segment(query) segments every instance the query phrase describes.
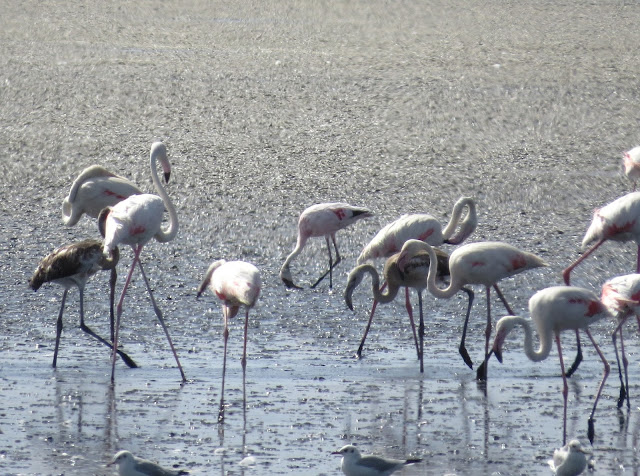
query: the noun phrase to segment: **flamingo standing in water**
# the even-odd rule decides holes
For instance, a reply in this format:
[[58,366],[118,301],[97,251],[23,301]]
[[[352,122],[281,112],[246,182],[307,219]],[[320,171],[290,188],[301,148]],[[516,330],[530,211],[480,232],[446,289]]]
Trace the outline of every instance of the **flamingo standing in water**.
[[637,146],[628,151],[624,153],[623,158],[623,162],[624,172],[628,179],[632,182],[633,186],[633,192],[636,188],[637,181],[640,177],[640,146]]
[[[563,446],[566,442],[566,429],[568,386],[565,372],[560,339],[560,332],[567,330],[583,330],[587,334],[603,363],[604,371],[588,422],[588,433],[589,441],[593,444],[594,432],[594,415],[599,398],[610,370],[609,364],[589,331],[589,326],[598,320],[611,316],[610,312],[595,293],[589,290],[577,287],[567,286],[557,286],[544,289],[534,294],[529,301],[529,309],[531,316],[531,320],[516,316],[506,316],[499,320],[496,326],[496,335],[492,351],[502,363],[502,348],[506,338],[513,328],[519,325],[523,327],[525,333],[524,342],[524,352],[531,361],[538,362],[544,360],[549,356],[554,336],[557,345],[563,381],[563,388],[562,393],[564,402],[563,423]],[[535,324],[540,342],[539,349],[534,350],[531,322]]]
[[[360,265],[353,269],[349,275],[345,293],[345,300],[348,307],[353,311],[352,297],[353,291],[361,282],[365,274],[370,274],[372,279],[372,290],[375,302],[384,303],[392,302],[401,287],[412,288],[418,290],[420,323],[419,328],[420,341],[419,345],[413,326],[414,338],[420,364],[420,373],[424,372],[423,358],[424,338],[424,327],[422,301],[422,292],[427,286],[427,279],[430,262],[429,254],[422,251],[405,260],[404,268],[400,269],[398,265],[398,259],[402,253],[397,253],[387,259],[383,272],[387,286],[386,294],[380,287],[379,275],[375,267],[368,263]],[[440,276],[448,275],[448,255],[440,250],[436,250],[438,261],[437,268]],[[358,357],[361,354],[371,321],[369,321],[357,352]],[[411,306],[407,307],[412,324],[413,320]]]
[[[178,219],[176,211],[158,176],[156,166],[156,158],[167,154],[165,145],[159,141],[152,144],[150,156],[152,179],[159,196],[151,194],[133,195],[111,207],[107,207],[100,212],[98,219],[99,228],[101,233],[105,238],[103,250],[105,254],[110,254],[120,243],[131,245],[134,252],[134,258],[117,305],[115,333],[113,342],[114,348],[117,348],[120,320],[122,312],[123,301],[135,267],[138,263],[156,315],[165,333],[181,374],[184,383],[186,378],[163,318],[162,313],[156,303],[140,259],[140,255],[144,245],[154,238],[160,242],[168,242],[174,239],[178,231]],[[169,211],[170,224],[167,230],[162,228],[163,215],[165,208]],[[115,375],[115,351],[112,357],[112,383]],[[168,180],[168,173],[164,178]]]
[[[69,289],[75,286],[79,289],[80,315],[80,326],[82,330],[108,347],[112,348],[112,344],[98,335],[84,323],[84,289],[88,280],[98,271],[114,269],[119,259],[119,251],[116,247],[110,257],[105,257],[102,252],[103,243],[97,240],[85,240],[79,242],[59,247],[41,260],[29,283],[31,288],[36,292],[45,282],[53,282],[64,287],[61,305],[57,321],[55,347],[52,366],[56,368],[60,338],[63,326],[62,320],[66,299]],[[137,367],[136,363],[125,353],[118,349],[118,353],[129,367],[133,368]]]
[[228,320],[236,316],[241,306],[244,306],[246,310],[244,328],[244,337],[243,354],[241,362],[244,375],[246,367],[247,332],[248,328],[249,310],[254,307],[261,290],[261,280],[259,270],[252,264],[241,261],[228,262],[224,260],[219,260],[212,263],[197,291],[198,299],[207,287],[223,302],[224,334],[224,351],[221,395],[219,411],[219,422],[224,420],[224,393],[226,366],[227,344],[229,333]]
[[[570,285],[570,275],[574,268],[590,255],[607,240],[623,242],[634,241],[638,248],[636,272],[640,272],[640,192],[632,192],[619,198],[599,209],[596,209],[591,223],[583,239],[582,244],[583,249],[595,241],[583,254],[563,271],[563,278],[566,285]],[[576,332],[577,342],[577,355],[566,376],[571,376],[577,369],[582,359],[582,355],[579,334]]]
[[[625,354],[622,327],[629,317],[634,313],[640,329],[640,274],[630,274],[613,278],[604,283],[602,287],[601,300],[617,318],[618,324],[612,335],[613,342],[618,366],[620,382],[621,384],[619,398],[617,404],[619,409],[626,398],[627,401],[627,407],[630,408],[630,401],[628,391],[628,361]],[[622,360],[624,371],[624,382],[622,375],[620,361],[618,354],[616,335],[619,333],[620,337]]]
[[[404,215],[382,228],[363,249],[357,260],[357,264],[372,263],[378,258],[387,258],[399,252],[407,240],[414,239],[424,241],[433,246],[439,246],[443,244],[451,244],[456,245],[461,243],[472,234],[478,223],[475,201],[469,197],[461,197],[454,205],[451,217],[444,229],[439,221],[430,214],[414,214]],[[416,330],[412,315],[411,305],[409,295],[409,287],[405,288],[405,303],[417,348]],[[369,319],[361,344],[356,355],[359,358],[377,306],[377,301],[374,295],[374,301],[370,312]],[[465,362],[472,368],[472,363],[464,346],[464,336],[463,342],[459,350]],[[473,299],[472,289],[462,288],[469,296],[470,303]],[[461,221],[465,207],[468,211]],[[386,286],[386,281],[379,290],[383,291]],[[466,322],[464,335],[466,334]]]
[[[136,185],[127,179],[111,172],[99,165],[93,165],[84,169],[73,182],[68,195],[63,201],[62,210],[63,223],[67,226],[72,226],[76,225],[84,213],[93,218],[97,218],[101,210],[114,205],[132,195],[143,193]],[[117,278],[117,270],[115,266],[111,269],[110,284],[110,323],[111,341],[114,337],[114,316],[113,307],[115,287]],[[170,176],[171,166],[166,154],[157,153],[155,158],[159,161],[163,169],[166,178]]]
[[[492,328],[490,298],[490,288],[494,288],[509,313],[513,313],[497,285],[500,280],[534,268],[548,266],[542,259],[535,255],[503,242],[478,242],[464,245],[454,250],[449,257],[449,264],[450,282],[449,286],[443,289],[438,288],[436,284],[437,266],[430,266],[427,281],[427,290],[437,298],[450,298],[466,285],[473,284],[485,285],[487,301],[487,323],[485,331],[485,356],[484,361],[477,369],[477,379],[487,379],[487,362],[489,354],[489,342]],[[437,256],[435,250],[427,243],[417,240],[409,240],[405,245],[398,260],[398,265],[401,269],[405,267],[406,260],[419,250],[426,250],[429,254],[432,263],[437,263]],[[465,324],[468,320],[472,303],[470,295]],[[461,348],[464,344],[466,326],[463,331],[463,340]]]
[[[329,257],[329,269],[310,287],[315,288],[328,274],[330,279],[330,288],[332,288],[332,269],[340,263],[341,259],[338,249],[335,236],[336,232],[347,227],[359,220],[374,215],[371,211],[365,208],[352,206],[346,203],[324,203],[311,206],[304,210],[299,217],[297,242],[296,246],[286,259],[280,270],[280,278],[287,287],[301,289],[300,287],[294,284],[290,269],[290,263],[302,250],[309,238],[314,237],[325,236]],[[333,261],[331,250],[330,239],[333,244],[337,260]]]

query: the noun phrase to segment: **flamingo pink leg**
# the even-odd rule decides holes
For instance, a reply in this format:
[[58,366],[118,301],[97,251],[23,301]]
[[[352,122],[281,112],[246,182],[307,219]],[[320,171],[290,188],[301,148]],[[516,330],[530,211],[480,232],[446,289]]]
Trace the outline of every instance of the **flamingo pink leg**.
[[[361,356],[365,341],[371,326],[373,318],[378,302],[374,299],[368,322],[363,336],[355,357],[359,359],[361,358]],[[386,281],[380,288],[380,292],[384,291],[387,285]]]
[[590,248],[586,251],[573,263],[563,271],[563,278],[566,285],[570,285],[570,275],[573,269],[580,263],[596,250],[606,240],[602,239],[597,242]]
[[408,313],[411,326],[414,338],[415,345],[418,359],[421,359],[421,352],[418,341],[415,324],[413,317],[412,306],[410,301],[410,297],[409,288],[405,286],[405,305]]
[[220,422],[224,421],[224,399],[225,377],[226,371],[227,349],[227,345],[229,334],[228,322],[228,318],[229,308],[225,305],[223,306],[224,324],[224,329],[223,333],[224,343],[223,366],[222,374],[221,393],[218,421]]
[[247,307],[246,311],[245,322],[244,331],[244,335],[243,356],[241,362],[243,370],[243,374],[246,368],[246,354],[247,346],[248,330],[249,314],[249,310]]
[[609,374],[610,370],[610,366],[608,362],[594,339],[589,329],[584,329],[592,343],[603,363],[604,368],[603,375],[602,379],[599,385],[592,410],[588,422],[588,437],[591,444],[593,444],[594,434],[594,416],[598,402],[602,392],[606,380]]
[[52,367],[55,368],[57,364],[57,357],[62,329],[63,329],[63,323],[62,318],[65,305],[66,299],[68,293],[68,289],[65,289],[63,293],[61,305],[56,325],[56,337],[54,353]]
[[[626,319],[621,319],[618,325],[612,334],[612,339],[616,356],[620,382],[620,392],[616,407],[621,408],[626,398],[628,410],[630,407],[630,400],[628,392],[628,360],[625,353],[624,346],[622,327],[626,320]],[[618,332],[620,334],[620,338],[622,358],[622,365],[621,365],[617,347],[617,340],[616,336]],[[624,379],[623,381],[622,366],[624,369]]]
[[418,289],[419,310],[419,314],[420,320],[419,325],[420,347],[419,351],[420,365],[420,373],[424,373],[423,357],[424,353],[424,331],[425,331],[424,327],[422,297],[422,291]]

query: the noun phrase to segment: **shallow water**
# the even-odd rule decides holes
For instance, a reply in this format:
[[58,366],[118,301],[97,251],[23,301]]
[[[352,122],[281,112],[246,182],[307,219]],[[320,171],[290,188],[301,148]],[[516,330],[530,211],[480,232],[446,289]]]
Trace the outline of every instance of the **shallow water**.
[[[426,295],[425,373],[420,374],[402,298],[379,308],[361,360],[354,359],[371,303],[368,280],[354,293],[355,313],[346,308],[341,292],[358,253],[380,227],[404,213],[429,212],[446,223],[453,203],[462,194],[476,197],[481,222],[471,240],[503,240],[543,256],[550,266],[506,280],[501,286],[516,314],[525,314],[530,294],[561,281],[560,271],[575,259],[593,209],[630,190],[618,171],[621,152],[638,144],[637,84],[640,5],[634,2],[429,2],[425,4],[370,2],[228,4],[195,0],[183,3],[119,2],[88,6],[78,1],[5,3],[0,21],[0,169],[3,179],[0,201],[0,474],[116,474],[106,463],[119,448],[195,474],[340,474],[340,460],[329,453],[352,441],[366,452],[425,460],[402,471],[405,475],[550,475],[547,461],[562,442],[562,385],[556,351],[544,362],[529,363],[521,349],[521,334],[509,339],[502,364],[491,360],[487,385],[478,383],[457,352],[466,300],[462,295],[442,302]],[[59,245],[98,234],[87,217],[71,230],[62,226],[59,206],[80,169],[97,162],[151,190],[147,167],[148,146],[158,138],[167,144],[174,171],[167,189],[179,212],[181,230],[173,243],[148,245],[142,257],[189,382],[184,385],[137,273],[124,307],[121,343],[141,367],[132,371],[118,361],[115,386],[111,386],[109,352],[78,330],[77,292],[70,292],[57,370],[50,368],[61,289],[47,285],[34,294],[26,285],[39,259]],[[297,215],[309,204],[342,200],[374,209],[376,216],[338,234],[343,261],[336,270],[334,292],[324,283],[314,290],[287,291],[278,280],[279,267],[294,246]],[[610,335],[614,323],[599,323],[593,331],[613,367],[597,411],[593,474],[638,474],[638,346],[633,323],[628,324],[626,348],[630,363],[631,411],[615,409],[619,385]],[[224,424],[217,423],[223,344],[219,303],[209,293],[196,302],[195,291],[211,260],[221,258],[249,260],[261,269],[264,286],[258,306],[251,312],[246,379],[240,367],[242,319],[232,322],[225,396],[228,405]],[[568,438],[577,437],[587,446],[587,420],[603,367],[585,341],[585,361],[569,383]],[[607,279],[634,269],[635,246],[608,243],[574,273],[573,284],[596,289]],[[108,335],[107,275],[93,277],[85,292],[87,321],[100,335]],[[297,283],[308,286],[326,267],[324,241],[312,239],[291,268]],[[482,358],[486,305],[483,289],[477,288],[467,344],[476,365]],[[122,250],[119,287],[133,256]],[[575,355],[574,337],[564,337],[566,361]],[[495,318],[504,314],[499,301],[491,300]]]

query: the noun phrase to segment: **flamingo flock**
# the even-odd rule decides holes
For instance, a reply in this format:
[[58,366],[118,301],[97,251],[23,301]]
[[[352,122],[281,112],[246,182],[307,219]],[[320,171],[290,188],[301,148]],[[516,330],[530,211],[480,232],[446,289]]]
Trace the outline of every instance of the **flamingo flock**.
[[[628,362],[624,349],[622,326],[629,316],[635,315],[640,328],[640,192],[633,191],[596,210],[582,243],[585,252],[562,272],[563,285],[553,285],[534,293],[529,301],[530,319],[515,315],[498,285],[501,280],[548,265],[541,257],[505,242],[487,241],[464,244],[478,226],[476,203],[471,197],[462,197],[454,205],[450,220],[444,228],[434,216],[427,214],[404,215],[382,228],[362,250],[349,274],[344,292],[345,306],[354,311],[352,295],[366,275],[370,276],[373,301],[367,325],[356,355],[360,359],[377,304],[392,302],[403,287],[421,373],[424,373],[425,333],[423,294],[425,290],[438,299],[449,299],[461,291],[469,296],[459,349],[465,365],[474,368],[465,343],[474,296],[472,285],[484,286],[487,303],[484,353],[476,372],[477,380],[487,380],[488,362],[493,354],[502,363],[507,336],[519,326],[524,330],[524,354],[534,362],[545,360],[550,354],[555,339],[563,381],[563,446],[566,442],[568,378],[580,362],[581,352],[569,371],[565,371],[560,338],[561,331],[575,332],[580,350],[579,331],[585,332],[602,361],[604,370],[588,421],[588,438],[593,443],[595,410],[609,371],[609,365],[589,329],[592,324],[607,318],[617,319],[612,338],[617,358],[621,386],[618,406],[629,404]],[[90,239],[60,247],[41,260],[29,283],[35,291],[47,282],[59,283],[64,289],[57,321],[53,367],[56,367],[66,298],[69,290],[76,286],[80,294],[80,328],[111,350],[111,381],[115,380],[115,366],[118,355],[131,369],[138,366],[119,346],[119,331],[124,311],[124,302],[135,268],[139,268],[158,321],[163,329],[181,375],[182,383],[187,381],[162,312],[157,304],[140,258],[143,248],[154,239],[160,243],[172,242],[179,230],[178,214],[158,174],[159,163],[166,183],[170,180],[171,168],[166,147],[162,142],[154,142],[150,152],[150,172],[157,195],[143,193],[135,184],[96,165],[84,169],[73,183],[62,207],[64,225],[76,225],[84,213],[95,220],[103,241]],[[224,391],[229,320],[245,309],[242,369],[246,372],[249,311],[256,306],[262,287],[260,271],[249,262],[220,259],[210,265],[196,293],[199,298],[207,288],[222,302],[224,351],[219,421],[224,421]],[[328,268],[310,287],[315,288],[329,275],[329,290],[335,287],[334,269],[342,260],[336,241],[336,233],[374,215],[370,209],[341,202],[316,204],[305,209],[299,217],[297,243],[280,268],[279,277],[287,288],[302,290],[292,279],[291,264],[311,237],[325,237],[328,253]],[[571,272],[606,241],[635,242],[639,248],[635,274],[611,278],[603,284],[600,295],[589,289],[570,286]],[[84,323],[83,294],[89,279],[101,270],[110,271],[110,310],[111,335],[109,340],[96,334]],[[131,245],[133,257],[114,312],[114,301],[120,245]],[[624,155],[623,163],[626,174],[633,183],[640,177],[640,148],[634,148]],[[496,292],[508,315],[498,320],[494,334],[491,312],[491,289]],[[417,333],[409,294],[410,287],[418,293],[419,323]],[[580,447],[573,442],[563,449],[565,456]],[[375,266],[376,259],[385,259],[384,270],[380,274]],[[539,348],[535,350],[533,328],[538,332]],[[165,210],[170,218],[167,226],[163,224]],[[347,450],[341,451],[349,465],[357,464],[347,459]],[[435,247],[455,246],[450,252]],[[618,337],[621,348],[621,361],[618,355]],[[555,466],[563,464],[559,456]]]

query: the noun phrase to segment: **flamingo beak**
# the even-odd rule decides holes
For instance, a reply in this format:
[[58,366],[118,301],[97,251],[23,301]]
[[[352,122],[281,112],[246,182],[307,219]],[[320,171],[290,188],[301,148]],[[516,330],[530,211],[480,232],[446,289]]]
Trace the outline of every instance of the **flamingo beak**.
[[167,183],[169,182],[171,173],[169,172],[165,172],[164,174],[165,182]]

